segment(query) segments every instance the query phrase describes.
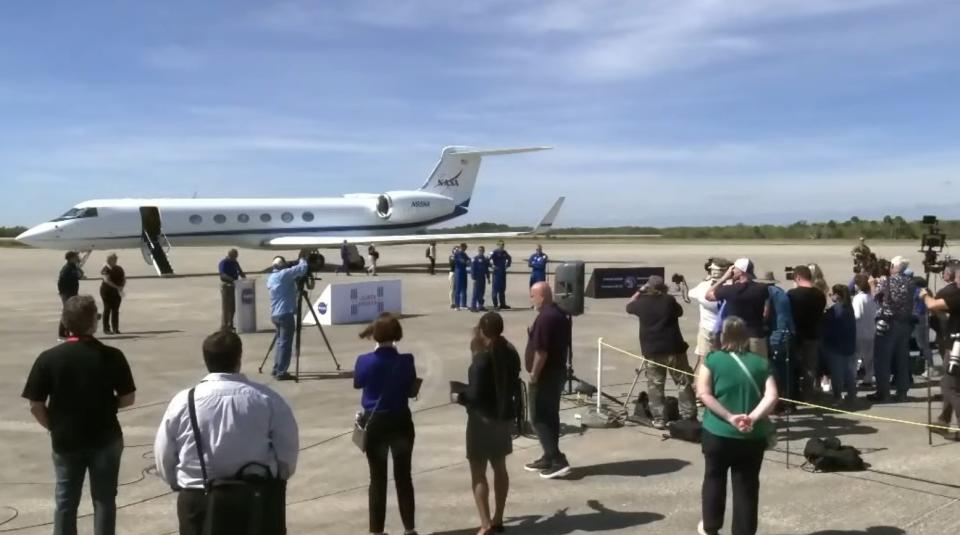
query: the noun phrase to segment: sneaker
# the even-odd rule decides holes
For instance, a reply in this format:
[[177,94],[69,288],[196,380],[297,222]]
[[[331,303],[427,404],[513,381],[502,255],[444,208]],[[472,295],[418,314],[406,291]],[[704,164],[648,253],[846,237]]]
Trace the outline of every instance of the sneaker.
[[655,419],[651,421],[652,428],[653,427],[659,430],[664,430],[666,429],[666,425],[663,419]]
[[866,399],[870,401],[885,403],[890,401],[889,396],[884,396],[879,393],[874,393],[866,396]]
[[552,463],[550,467],[540,472],[540,477],[546,479],[550,479],[562,477],[567,475],[571,472],[571,468],[565,457],[561,456],[560,460]]
[[512,308],[513,307],[507,306],[509,305],[502,304],[500,307],[500,309],[508,310]]
[[450,307],[451,309],[455,309],[458,307],[454,304],[451,304]]
[[709,533],[711,532],[706,531],[703,525],[703,521],[702,520],[698,522],[697,531],[698,535],[714,535],[718,532],[714,532],[714,534]]
[[276,380],[281,381],[288,381],[296,379],[293,375],[286,372],[282,373],[275,376]]
[[540,472],[550,467],[551,463],[544,458],[546,457],[542,457],[534,461],[523,466],[525,470],[531,472]]

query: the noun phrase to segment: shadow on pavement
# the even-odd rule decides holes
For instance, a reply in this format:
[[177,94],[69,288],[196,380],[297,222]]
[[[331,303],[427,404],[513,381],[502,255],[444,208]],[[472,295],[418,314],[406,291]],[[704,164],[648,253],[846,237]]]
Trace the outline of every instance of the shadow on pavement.
[[813,532],[807,535],[905,535],[907,532],[899,528],[888,526],[874,526],[861,531],[862,530],[828,530]]
[[[790,419],[789,432],[781,434],[781,441],[784,437],[792,441],[827,436],[841,437],[847,435],[865,435],[878,433],[878,429],[864,424],[854,419],[825,415],[821,417],[805,415],[799,418],[795,417]],[[781,417],[775,424],[779,432],[787,429],[787,420]]]
[[[664,519],[662,514],[647,512],[621,512],[608,509],[597,500],[591,500],[586,503],[594,512],[569,515],[566,509],[562,509],[549,516],[540,516],[532,515],[508,518],[504,524],[508,532],[538,535],[564,535],[585,532],[598,532],[620,530],[639,526]],[[478,527],[436,532],[433,535],[476,535]]]
[[578,481],[588,477],[607,476],[638,477],[644,477],[660,475],[676,472],[691,464],[687,461],[676,459],[640,459],[599,464],[590,466],[574,467],[571,474],[561,479],[563,480]]

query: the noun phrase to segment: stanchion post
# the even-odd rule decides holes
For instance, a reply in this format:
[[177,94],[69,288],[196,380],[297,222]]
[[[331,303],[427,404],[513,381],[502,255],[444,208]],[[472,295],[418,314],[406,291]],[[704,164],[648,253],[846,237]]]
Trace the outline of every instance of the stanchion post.
[[597,379],[596,408],[598,415],[601,410],[602,387],[603,356],[603,337],[598,338],[597,355]]
[[[928,445],[933,446],[933,441],[932,437],[933,433],[931,425],[932,425],[932,385],[931,387],[932,379],[932,355],[931,358],[926,360],[925,368],[926,366],[927,398],[927,417]],[[923,353],[921,350],[921,358],[923,358]]]
[[[785,349],[785,356],[786,378],[783,387],[785,392],[793,399],[792,386],[791,361],[790,357],[791,353],[791,347],[793,342],[787,334],[787,341]],[[786,448],[786,467],[789,471],[791,467],[790,462],[790,429],[792,408],[786,407],[784,411],[786,414],[786,432],[785,436]]]

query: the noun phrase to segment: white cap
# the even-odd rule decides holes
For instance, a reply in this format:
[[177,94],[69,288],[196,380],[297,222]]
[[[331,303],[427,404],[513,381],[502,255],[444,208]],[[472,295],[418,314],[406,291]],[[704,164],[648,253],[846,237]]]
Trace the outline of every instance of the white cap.
[[748,258],[740,258],[735,261],[733,265],[741,271],[745,272],[749,272],[752,264]]
[[909,266],[909,260],[905,257],[899,255],[891,258],[891,264],[896,267],[902,272],[904,270]]
[[285,262],[284,258],[280,256],[276,256],[273,260],[273,266],[278,267],[279,267],[285,264]]

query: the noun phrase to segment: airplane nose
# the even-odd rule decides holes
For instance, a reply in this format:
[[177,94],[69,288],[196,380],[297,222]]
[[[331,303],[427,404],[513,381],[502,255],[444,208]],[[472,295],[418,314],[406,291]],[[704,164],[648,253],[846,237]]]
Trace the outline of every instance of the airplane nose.
[[16,237],[16,240],[21,243],[32,246],[37,246],[53,238],[56,228],[49,223],[45,223],[29,229]]

